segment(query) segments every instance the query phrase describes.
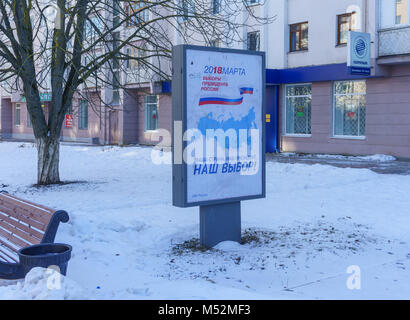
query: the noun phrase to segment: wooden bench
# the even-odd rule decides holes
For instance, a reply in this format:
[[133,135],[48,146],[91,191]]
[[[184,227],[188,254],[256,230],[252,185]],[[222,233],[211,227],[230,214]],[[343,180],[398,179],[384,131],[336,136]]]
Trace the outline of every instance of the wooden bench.
[[9,194],[4,191],[0,193],[0,279],[19,279],[24,277],[22,269],[20,265],[17,253],[19,249],[27,247],[31,245],[43,243],[53,243],[60,222],[66,223],[69,219],[67,212],[61,210],[57,211],[53,209],[27,201]]

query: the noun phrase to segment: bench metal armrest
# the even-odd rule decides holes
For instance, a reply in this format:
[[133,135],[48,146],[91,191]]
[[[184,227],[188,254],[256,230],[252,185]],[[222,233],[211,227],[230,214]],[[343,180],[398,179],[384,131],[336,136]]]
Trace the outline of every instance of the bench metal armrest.
[[67,212],[63,210],[60,210],[55,212],[51,218],[42,240],[41,243],[53,243],[60,223],[65,223],[69,221],[69,216]]

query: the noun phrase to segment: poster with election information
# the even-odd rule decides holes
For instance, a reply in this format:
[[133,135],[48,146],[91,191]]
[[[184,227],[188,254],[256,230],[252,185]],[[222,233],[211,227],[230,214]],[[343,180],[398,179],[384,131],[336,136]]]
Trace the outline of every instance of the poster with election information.
[[[174,121],[181,121],[182,134],[179,138],[174,135],[174,151],[182,153],[178,158],[183,160],[181,164],[174,163],[174,205],[184,207],[237,201],[265,197],[265,150],[264,146],[265,134],[265,57],[262,52],[197,47],[184,45],[174,49],[174,75],[180,71],[181,75],[173,78],[173,96]],[[175,148],[177,144],[182,146],[181,151]]]

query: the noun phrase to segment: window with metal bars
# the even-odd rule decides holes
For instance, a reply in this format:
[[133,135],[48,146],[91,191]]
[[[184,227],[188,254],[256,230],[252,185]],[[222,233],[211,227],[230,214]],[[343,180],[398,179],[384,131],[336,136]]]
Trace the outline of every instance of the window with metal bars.
[[305,135],[311,135],[311,111],[312,91],[311,84],[298,84],[296,85],[288,85],[285,87],[286,121],[286,134]]
[[259,51],[260,49],[260,33],[259,31],[255,31],[253,32],[249,32],[247,35],[247,49],[251,51]]
[[364,137],[366,133],[366,82],[362,80],[360,81],[339,81],[334,83],[334,96],[333,119],[334,127],[333,132],[334,136],[347,136]]
[[156,95],[147,95],[144,97],[145,113],[145,131],[152,131],[157,130],[158,126],[158,96]]

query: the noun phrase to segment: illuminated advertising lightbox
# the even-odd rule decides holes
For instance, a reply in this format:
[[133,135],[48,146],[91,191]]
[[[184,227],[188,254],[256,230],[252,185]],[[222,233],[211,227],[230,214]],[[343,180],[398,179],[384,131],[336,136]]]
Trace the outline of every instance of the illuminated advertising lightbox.
[[183,45],[174,47],[173,84],[173,118],[174,122],[173,153],[173,199],[174,205],[182,207],[230,202],[265,197],[265,58],[264,53]]

